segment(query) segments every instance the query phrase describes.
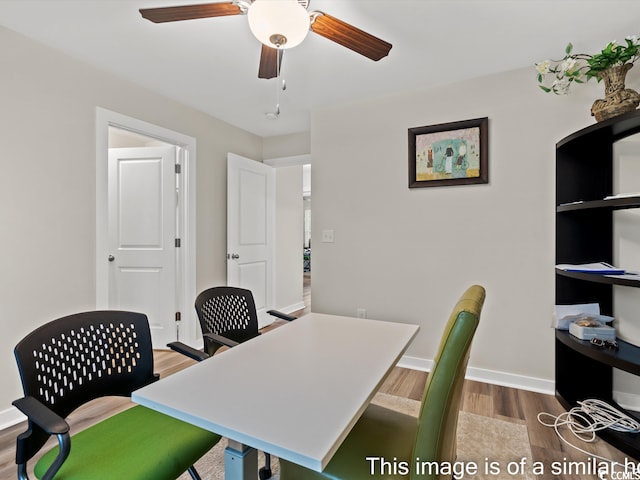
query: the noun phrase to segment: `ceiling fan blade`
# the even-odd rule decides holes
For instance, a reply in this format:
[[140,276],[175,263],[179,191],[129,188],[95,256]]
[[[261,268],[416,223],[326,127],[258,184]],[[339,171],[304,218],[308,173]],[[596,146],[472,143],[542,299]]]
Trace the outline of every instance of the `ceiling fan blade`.
[[354,51],[375,61],[387,56],[392,46],[391,44],[323,12],[312,12],[312,16],[311,31]]
[[214,3],[165,7],[142,9],[139,10],[142,17],[155,23],[160,23],[196,19],[233,15],[238,15],[243,13],[242,9],[237,5],[231,2],[221,2],[219,3]]
[[272,48],[262,44],[262,47],[260,61],[258,77],[264,79],[268,79],[277,77],[281,66],[283,54],[283,50],[279,50],[275,48]]

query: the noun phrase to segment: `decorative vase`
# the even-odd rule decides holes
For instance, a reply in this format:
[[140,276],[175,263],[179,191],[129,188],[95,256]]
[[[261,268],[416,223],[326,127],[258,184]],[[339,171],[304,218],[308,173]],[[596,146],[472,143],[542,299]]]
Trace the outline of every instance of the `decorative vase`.
[[591,113],[598,122],[625,113],[635,110],[640,103],[640,94],[634,90],[625,88],[625,78],[629,69],[633,67],[633,64],[629,63],[618,66],[610,67],[598,73],[598,76],[604,81],[605,87],[605,99],[599,99],[594,102],[591,109]]

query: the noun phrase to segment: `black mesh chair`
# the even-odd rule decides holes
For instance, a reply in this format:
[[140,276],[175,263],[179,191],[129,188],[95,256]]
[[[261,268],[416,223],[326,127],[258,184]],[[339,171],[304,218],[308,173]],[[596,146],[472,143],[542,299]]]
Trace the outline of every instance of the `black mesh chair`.
[[34,472],[37,478],[63,480],[111,480],[119,478],[176,479],[187,470],[193,479],[201,478],[192,465],[221,439],[218,435],[141,406],[133,406],[71,436],[66,417],[80,406],[99,397],[110,396],[129,396],[135,390],[159,379],[153,371],[154,361],[148,320],[144,314],[118,311],[95,311],[77,314],[57,319],[40,327],[25,337],[14,349],[25,397],[12,402],[28,419],[27,430],[17,438],[16,459],[19,480],[28,480],[27,462],[39,452],[51,436],[56,436],[59,444],[41,457],[35,465]]
[[[192,348],[180,342],[173,342],[167,345],[172,349],[199,361],[206,359],[215,354],[217,350],[224,346],[231,347],[261,335],[258,329],[258,318],[254,299],[251,290],[234,287],[220,286],[210,288],[199,294],[195,302],[195,307],[202,331],[204,346],[203,351]],[[265,452],[265,466],[260,469],[259,478],[263,480],[272,477],[270,455]],[[279,318],[288,321],[294,320],[296,317],[274,310],[270,310],[266,313]]]
[[[200,293],[196,299],[195,306],[203,337],[204,346],[203,351],[191,348],[180,342],[173,342],[167,345],[172,349],[199,361],[210,357],[219,349],[224,346],[231,347],[261,335],[258,329],[258,318],[254,298],[250,290],[235,287],[219,286],[207,289]],[[279,318],[288,321],[294,320],[296,317],[274,310],[270,310],[266,313]]]

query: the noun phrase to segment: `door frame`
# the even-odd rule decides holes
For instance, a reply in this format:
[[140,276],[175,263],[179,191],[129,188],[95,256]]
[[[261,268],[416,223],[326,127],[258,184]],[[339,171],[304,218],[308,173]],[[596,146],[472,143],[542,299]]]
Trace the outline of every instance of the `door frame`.
[[196,294],[196,139],[192,137],[131,117],[96,106],[96,287],[96,309],[107,309],[109,296],[108,285],[109,272],[107,260],[109,254],[108,235],[108,128],[114,127],[157,139],[182,148],[183,152],[181,163],[179,210],[180,219],[178,229],[182,245],[177,249],[176,280],[176,303],[181,314],[180,340],[189,344],[195,344],[197,340],[196,322],[193,305]]

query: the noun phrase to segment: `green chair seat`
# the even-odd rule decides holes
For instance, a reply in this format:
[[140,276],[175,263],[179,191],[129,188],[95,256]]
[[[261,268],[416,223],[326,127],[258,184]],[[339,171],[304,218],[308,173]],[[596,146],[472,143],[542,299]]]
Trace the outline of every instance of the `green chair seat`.
[[[56,480],[114,480],[119,479],[156,480],[160,478],[177,478],[215,445],[221,439],[218,435],[141,406],[134,406],[72,436],[70,454],[55,477]],[[34,471],[37,478],[41,478],[58,453],[58,447],[54,447],[37,462]]]
[[[411,457],[418,425],[417,418],[410,415],[403,414],[374,404],[370,404],[347,437],[340,448],[323,471],[319,472],[312,471],[293,463],[280,459],[281,478],[293,479],[316,480],[326,479],[339,480],[369,478],[379,478],[378,475],[368,475],[371,463],[366,457],[383,457],[387,460],[393,460],[411,462]],[[399,471],[397,475],[392,474],[384,476],[385,480],[407,480],[407,475],[401,475]]]

